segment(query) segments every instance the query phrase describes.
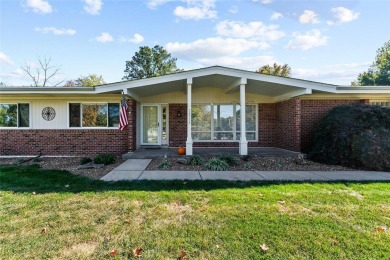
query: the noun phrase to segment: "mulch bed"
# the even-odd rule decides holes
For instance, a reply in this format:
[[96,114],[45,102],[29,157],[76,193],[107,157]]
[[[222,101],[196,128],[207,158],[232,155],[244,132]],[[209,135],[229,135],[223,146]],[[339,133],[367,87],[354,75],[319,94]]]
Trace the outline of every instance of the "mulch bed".
[[[289,157],[267,156],[257,156],[255,155],[248,158],[243,157],[248,160],[241,159],[239,164],[234,166],[229,166],[228,170],[234,171],[236,170],[240,171],[244,170],[271,171],[350,171],[355,169],[353,169],[337,165],[330,165],[322,164],[305,159],[303,161],[296,158],[298,157]],[[170,162],[171,168],[166,170],[177,171],[208,171],[209,169],[202,165],[200,166],[196,166],[186,165],[178,163],[179,157],[171,157],[167,159]],[[148,166],[146,170],[163,170],[158,168],[158,166],[164,159],[153,159],[151,163]],[[206,161],[212,157],[201,156]]]
[[21,164],[17,164],[22,160],[27,158],[0,158],[0,164],[28,165],[37,164],[43,169],[51,169],[66,170],[74,174],[86,176],[95,179],[99,179],[121,164],[123,161],[120,156],[117,156],[114,164],[104,166],[103,168],[97,169],[76,169],[80,164],[81,157],[42,157],[37,160],[31,160]]
[[[297,160],[297,157],[258,156],[251,156],[248,158],[241,158],[239,164],[234,166],[229,166],[228,170],[235,171],[253,170],[262,171],[346,171],[355,170],[346,167],[335,165],[327,165],[314,162],[305,159],[303,165],[301,160]],[[77,169],[80,163],[81,157],[43,157],[20,164],[18,163],[22,160],[27,158],[0,158],[0,164],[27,165],[38,164],[43,169],[51,169],[66,170],[74,174],[84,176],[95,179],[99,179],[121,164],[123,161],[120,156],[118,156],[115,163],[99,169]],[[183,159],[185,157],[170,157],[169,160],[171,167],[165,171],[209,171],[205,166],[196,166],[186,165],[178,163],[179,158]],[[158,165],[165,159],[161,158],[162,159],[153,159],[146,169],[147,170],[163,170],[158,168]],[[210,157],[203,156],[204,161],[207,161]]]

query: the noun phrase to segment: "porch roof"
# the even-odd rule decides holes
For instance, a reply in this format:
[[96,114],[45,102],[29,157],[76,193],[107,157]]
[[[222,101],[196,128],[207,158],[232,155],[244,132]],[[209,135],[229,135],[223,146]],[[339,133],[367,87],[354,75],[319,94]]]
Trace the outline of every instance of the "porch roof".
[[261,95],[273,97],[276,102],[296,96],[305,95],[315,93],[342,94],[390,94],[390,86],[342,86],[323,83],[299,79],[260,74],[255,72],[217,66],[203,68],[180,72],[156,77],[111,83],[98,86],[92,88],[46,87],[6,87],[0,88],[0,94],[51,94],[55,95],[72,94],[119,94],[124,90],[129,95],[137,99],[144,97],[179,91],[186,91],[187,80],[191,79],[193,88],[211,87],[223,89],[227,93],[232,93],[239,90],[241,79],[246,79],[246,92]]

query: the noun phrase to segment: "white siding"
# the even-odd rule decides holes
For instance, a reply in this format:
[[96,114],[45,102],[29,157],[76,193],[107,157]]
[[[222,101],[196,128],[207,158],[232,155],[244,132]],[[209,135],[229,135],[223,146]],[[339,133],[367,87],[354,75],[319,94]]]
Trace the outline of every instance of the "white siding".
[[[53,100],[54,101],[46,100],[37,100],[31,102],[30,106],[30,110],[32,121],[31,127],[34,129],[67,129],[67,102],[63,101]],[[42,110],[46,107],[51,107],[55,110],[56,114],[54,119],[50,121],[43,119],[42,114]]]

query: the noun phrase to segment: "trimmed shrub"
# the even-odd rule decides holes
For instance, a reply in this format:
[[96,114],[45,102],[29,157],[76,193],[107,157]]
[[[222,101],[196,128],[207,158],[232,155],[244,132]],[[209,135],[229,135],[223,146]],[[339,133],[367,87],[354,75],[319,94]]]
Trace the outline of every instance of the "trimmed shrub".
[[84,157],[80,159],[80,165],[83,165],[89,163],[93,161],[92,159],[87,157]]
[[93,160],[95,164],[102,164],[107,165],[111,164],[115,162],[115,157],[111,154],[97,154]]
[[239,164],[240,160],[239,158],[231,154],[223,154],[219,156],[219,159],[224,161],[229,165],[233,166]]
[[229,165],[225,161],[215,157],[212,157],[206,164],[205,162],[205,167],[210,170],[215,171],[223,171],[228,169]]
[[368,169],[375,169],[379,170],[388,167],[382,158],[390,158],[389,146],[390,116],[390,109],[385,107],[357,104],[351,105],[344,105],[336,107],[328,112],[328,113],[320,122],[314,137],[313,144],[308,156],[312,159],[330,164],[338,164],[353,167],[364,167]]
[[203,159],[198,155],[194,155],[190,157],[187,160],[187,164],[192,166],[203,165]]
[[162,169],[170,169],[171,167],[171,166],[170,162],[166,159],[164,159],[157,167],[157,168]]

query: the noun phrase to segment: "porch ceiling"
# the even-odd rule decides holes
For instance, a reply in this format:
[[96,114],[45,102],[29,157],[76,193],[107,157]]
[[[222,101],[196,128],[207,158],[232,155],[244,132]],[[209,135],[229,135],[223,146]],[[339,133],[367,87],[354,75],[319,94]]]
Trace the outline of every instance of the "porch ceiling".
[[[232,93],[239,90],[240,78],[238,77],[216,74],[203,76],[195,77],[194,76],[192,85],[193,89],[198,88],[220,88]],[[275,97],[283,95],[302,89],[302,88],[293,86],[248,79],[246,87],[246,92],[261,95]],[[140,97],[144,97],[158,95],[173,92],[186,92],[186,79],[177,80],[156,84],[130,88],[133,93]]]

